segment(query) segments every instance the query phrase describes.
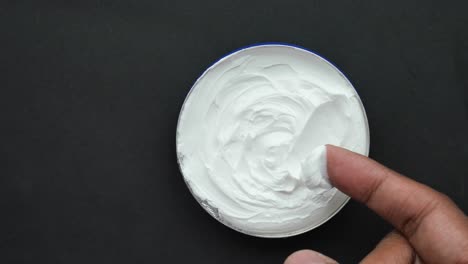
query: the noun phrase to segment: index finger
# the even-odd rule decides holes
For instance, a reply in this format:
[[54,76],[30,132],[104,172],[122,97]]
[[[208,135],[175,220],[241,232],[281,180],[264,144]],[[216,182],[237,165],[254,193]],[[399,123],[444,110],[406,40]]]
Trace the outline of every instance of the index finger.
[[414,247],[420,257],[427,263],[468,263],[468,220],[462,211],[444,195],[424,185],[403,176],[366,157],[338,147],[327,145],[327,167],[330,180],[333,185],[353,198],[365,204],[389,222],[405,236]]

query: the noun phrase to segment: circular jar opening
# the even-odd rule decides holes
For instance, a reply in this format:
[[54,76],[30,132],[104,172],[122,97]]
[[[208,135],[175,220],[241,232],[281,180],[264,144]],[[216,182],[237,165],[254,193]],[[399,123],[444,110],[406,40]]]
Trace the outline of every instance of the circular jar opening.
[[352,85],[340,71],[325,59],[309,51],[297,47],[280,44],[269,44],[248,47],[227,55],[208,68],[195,83],[187,96],[180,113],[177,129],[176,144],[179,165],[188,188],[199,203],[209,214],[228,227],[246,234],[262,237],[286,237],[306,232],[324,223],[339,211],[350,198],[329,184],[326,168],[326,144],[336,145],[366,155],[369,149],[369,135],[367,118],[361,100]]

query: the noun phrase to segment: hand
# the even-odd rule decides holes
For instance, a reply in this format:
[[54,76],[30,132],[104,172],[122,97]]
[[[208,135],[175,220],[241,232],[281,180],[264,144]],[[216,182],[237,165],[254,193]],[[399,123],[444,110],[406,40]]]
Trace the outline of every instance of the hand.
[[[446,196],[424,185],[403,176],[364,156],[333,146],[327,146],[327,163],[329,178],[334,186],[356,200],[365,204],[393,225],[396,230],[387,235],[377,246],[377,247],[364,258],[361,263],[445,263],[468,264],[468,219],[462,211]],[[310,250],[302,250],[292,254],[286,260],[284,264],[338,263],[332,259]]]

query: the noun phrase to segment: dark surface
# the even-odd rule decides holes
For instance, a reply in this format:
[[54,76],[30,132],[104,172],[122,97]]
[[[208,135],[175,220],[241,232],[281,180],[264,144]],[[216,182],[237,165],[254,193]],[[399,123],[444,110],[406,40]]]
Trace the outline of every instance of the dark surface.
[[351,202],[336,216],[320,228],[299,236],[285,239],[264,239],[249,237],[231,230],[218,223],[200,208],[185,186],[177,166],[175,151],[175,129],[180,107],[193,82],[213,62],[222,55],[242,46],[258,42],[273,41],[289,42],[314,50],[334,63],[347,75],[362,97],[369,119],[371,135],[371,157],[447,194],[467,212],[468,140],[468,2],[414,1],[341,1],[215,1],[86,1],[65,5],[56,1],[1,1],[0,7],[0,263],[281,263],[293,250],[312,247],[345,263],[357,263],[391,227],[360,204]]

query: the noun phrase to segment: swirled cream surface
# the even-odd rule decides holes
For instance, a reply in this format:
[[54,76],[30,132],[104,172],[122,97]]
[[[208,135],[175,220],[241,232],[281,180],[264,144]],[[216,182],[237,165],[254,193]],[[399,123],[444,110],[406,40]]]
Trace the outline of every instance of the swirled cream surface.
[[185,102],[180,115],[177,132],[177,149],[180,166],[186,182],[195,197],[210,214],[229,227],[248,234],[267,237],[289,236],[307,231],[324,222],[337,212],[349,198],[332,187],[327,177],[325,144],[333,144],[364,154],[368,152],[369,141],[367,121],[360,99],[351,84],[334,66],[315,54],[298,48],[281,45],[265,45],[248,48],[229,55],[212,66],[196,82]]

